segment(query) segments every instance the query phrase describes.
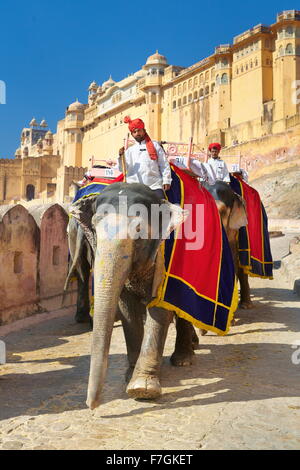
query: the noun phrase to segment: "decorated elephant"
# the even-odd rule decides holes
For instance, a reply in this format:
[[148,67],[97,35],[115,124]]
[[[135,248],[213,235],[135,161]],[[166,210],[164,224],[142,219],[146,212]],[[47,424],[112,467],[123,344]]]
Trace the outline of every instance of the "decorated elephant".
[[[90,372],[88,388],[87,405],[92,409],[99,406],[102,389],[106,373],[109,349],[115,316],[119,304],[121,312],[121,318],[125,336],[129,365],[126,376],[129,381],[127,388],[128,395],[135,398],[154,398],[160,395],[159,371],[167,330],[173,314],[166,309],[154,306],[148,309],[147,305],[153,297],[155,290],[161,281],[164,267],[160,246],[161,242],[178,226],[184,221],[188,214],[179,207],[162,200],[148,187],[140,184],[116,183],[107,187],[99,194],[84,198],[72,204],[69,212],[75,220],[70,225],[69,236],[73,246],[71,256],[73,261],[71,271],[75,269],[81,275],[82,285],[78,314],[85,313],[80,311],[80,305],[88,305],[88,295],[87,282],[89,270],[93,260],[94,278],[94,310]],[[164,215],[152,220],[153,206],[162,211]],[[82,258],[86,261],[83,265]]]

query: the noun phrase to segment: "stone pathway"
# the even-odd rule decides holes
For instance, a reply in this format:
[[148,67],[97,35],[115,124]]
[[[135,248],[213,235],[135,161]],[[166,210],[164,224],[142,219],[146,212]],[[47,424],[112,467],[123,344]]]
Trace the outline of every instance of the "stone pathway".
[[289,289],[282,279],[281,270],[275,270],[275,281],[252,279],[251,284],[255,309],[238,311],[236,324],[224,338],[210,333],[200,339],[200,346],[196,352],[193,365],[185,368],[173,368],[169,362],[175,339],[175,327],[171,325],[165,350],[162,371],[163,396],[153,402],[137,401],[127,398],[125,391],[124,374],[126,367],[125,348],[121,324],[115,324],[111,346],[109,368],[101,407],[91,412],[85,404],[89,365],[90,333],[87,325],[76,324],[70,312],[35,324],[29,319],[23,322],[23,328],[3,335],[0,328],[1,339],[5,340],[7,348],[7,364],[0,366],[0,449],[49,449],[164,450],[231,449],[300,449],[300,299]]

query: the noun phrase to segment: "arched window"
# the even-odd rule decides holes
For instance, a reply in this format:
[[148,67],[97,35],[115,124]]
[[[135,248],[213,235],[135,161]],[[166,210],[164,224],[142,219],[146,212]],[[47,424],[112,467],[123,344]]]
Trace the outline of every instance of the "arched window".
[[209,80],[209,71],[206,71],[205,74],[205,81]]
[[206,86],[205,89],[205,95],[208,95],[209,93],[209,86]]
[[216,85],[219,85],[220,83],[220,77],[218,74],[216,77]]
[[203,74],[202,72],[200,75],[200,83],[203,83],[204,79]]
[[282,44],[279,48],[278,53],[279,56],[283,56],[284,52]]
[[176,96],[176,87],[174,87],[173,90],[173,96]]
[[258,60],[259,59],[255,58],[255,66],[258,66]]
[[215,83],[212,83],[211,86],[211,92],[214,92],[215,87]]
[[183,88],[183,92],[185,92],[187,87],[186,81],[185,83],[184,81]]
[[198,77],[195,77],[194,80],[194,87],[198,85]]
[[181,99],[178,99],[178,107],[182,106],[181,105]]
[[221,80],[221,84],[228,84],[228,77],[227,73],[223,73],[225,74],[222,74]]
[[203,97],[204,93],[203,88],[201,88],[199,92],[199,97]]
[[196,90],[194,93],[194,99],[195,101],[198,97],[198,93]]
[[288,44],[287,45],[285,50],[285,54],[288,55],[292,55],[293,53],[293,47],[291,43],[290,43]]
[[221,66],[224,67],[226,67],[228,64],[228,59],[227,58],[223,58],[221,62]]
[[248,64],[245,65],[245,69],[247,72],[248,68]]
[[236,75],[240,74],[239,73],[239,68],[237,67],[235,71]]
[[187,99],[185,95],[183,98],[182,104],[185,105],[186,105],[187,101]]
[[188,88],[191,89],[192,87],[192,80],[191,78],[188,82]]
[[176,101],[173,101],[173,109],[177,108],[176,107]]
[[188,97],[188,102],[192,102],[193,98],[192,94],[189,94]]
[[28,184],[26,188],[26,197],[27,201],[29,201],[33,199],[34,199],[35,195],[35,188],[32,184]]
[[293,29],[290,25],[289,27],[286,27],[285,32],[285,36],[288,37],[292,37],[293,35]]

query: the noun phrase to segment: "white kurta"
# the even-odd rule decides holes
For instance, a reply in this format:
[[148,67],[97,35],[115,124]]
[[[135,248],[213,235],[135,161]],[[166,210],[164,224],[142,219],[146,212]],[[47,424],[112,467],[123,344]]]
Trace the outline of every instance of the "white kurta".
[[[163,189],[163,185],[167,184],[170,185],[172,180],[171,175],[171,169],[163,149],[156,141],[152,141],[156,151],[158,158],[157,160],[152,160],[149,155],[147,150],[145,140],[140,143],[137,142],[125,151],[126,173],[126,181],[129,183],[141,183],[146,185],[153,189]],[[118,159],[118,167],[119,171],[123,172],[121,156]]]
[[[207,163],[200,162],[200,161],[191,157],[190,164],[190,169],[194,174],[198,176],[200,181],[204,181],[211,185],[215,183],[216,177],[213,168]],[[175,165],[183,169],[187,169],[187,162],[188,158],[181,156],[173,156],[170,161]]]
[[226,182],[230,182],[230,177],[226,162],[218,158],[214,159],[209,157],[208,162],[210,164],[214,171],[217,180],[225,181]]

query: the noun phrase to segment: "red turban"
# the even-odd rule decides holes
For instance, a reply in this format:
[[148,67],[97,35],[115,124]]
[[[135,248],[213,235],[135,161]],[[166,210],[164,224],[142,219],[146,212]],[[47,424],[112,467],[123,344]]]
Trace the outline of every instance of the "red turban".
[[[145,129],[145,125],[143,121],[142,120],[138,118],[133,120],[131,120],[129,116],[125,116],[124,121],[124,123],[128,123],[129,130],[131,133],[136,129]],[[156,150],[149,136],[146,131],[145,136],[146,147],[149,155],[152,160],[157,160],[157,155]]]
[[208,148],[208,150],[210,150],[214,148],[216,148],[219,152],[221,149],[221,145],[218,143],[211,143]]

